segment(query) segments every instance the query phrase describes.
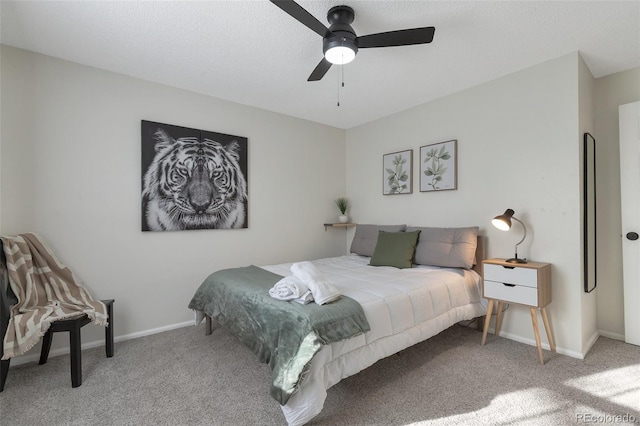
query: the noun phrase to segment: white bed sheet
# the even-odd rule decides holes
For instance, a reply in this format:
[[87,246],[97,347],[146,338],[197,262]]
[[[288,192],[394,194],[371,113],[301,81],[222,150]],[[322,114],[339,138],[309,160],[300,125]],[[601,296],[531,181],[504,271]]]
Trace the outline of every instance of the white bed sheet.
[[[316,260],[312,262],[341,293],[359,302],[362,306],[371,327],[370,331],[362,335],[325,346],[316,354],[311,363],[310,369],[301,382],[300,388],[281,408],[289,425],[303,425],[321,412],[329,388],[345,378],[357,373],[378,361],[435,335],[460,321],[473,319],[486,313],[486,308],[481,302],[480,277],[476,272],[452,268],[421,266],[408,269],[369,266],[370,257],[353,255]],[[283,276],[290,275],[291,263],[263,266],[262,268]]]

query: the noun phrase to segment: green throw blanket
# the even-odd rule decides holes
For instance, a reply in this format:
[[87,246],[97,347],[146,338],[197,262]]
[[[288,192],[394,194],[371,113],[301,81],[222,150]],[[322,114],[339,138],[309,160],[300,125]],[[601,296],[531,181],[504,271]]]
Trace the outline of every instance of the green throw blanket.
[[322,306],[312,303],[305,305],[275,299],[269,296],[268,290],[283,277],[255,266],[221,270],[210,275],[196,292],[189,304],[189,308],[202,311],[228,329],[258,356],[261,362],[268,363],[272,370],[271,396],[284,406],[296,389],[304,372],[308,369],[310,361],[323,345],[342,340],[369,331],[370,327],[361,306],[353,299],[343,296],[331,303]]

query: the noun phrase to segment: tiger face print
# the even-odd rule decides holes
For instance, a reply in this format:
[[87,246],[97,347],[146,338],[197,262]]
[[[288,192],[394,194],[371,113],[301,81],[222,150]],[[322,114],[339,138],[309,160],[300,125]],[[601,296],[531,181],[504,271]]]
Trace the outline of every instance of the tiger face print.
[[156,133],[155,156],[144,177],[142,199],[146,201],[145,217],[150,230],[159,231],[223,228],[240,228],[244,226],[246,216],[247,184],[239,164],[239,146],[236,140],[225,146],[209,139],[200,140],[195,137],[186,137],[175,140],[160,128]]

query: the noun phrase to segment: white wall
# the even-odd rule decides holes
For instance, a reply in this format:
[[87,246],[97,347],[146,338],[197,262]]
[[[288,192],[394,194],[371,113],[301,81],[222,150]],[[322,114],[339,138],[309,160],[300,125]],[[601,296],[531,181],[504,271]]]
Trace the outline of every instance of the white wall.
[[[345,194],[345,131],[136,79],[13,48],[2,46],[1,79],[2,88],[1,171],[2,235],[38,231],[50,244],[61,259],[78,275],[95,298],[115,298],[116,336],[122,336],[185,322],[193,317],[186,304],[206,275],[218,269],[253,264],[266,264],[344,254],[344,232],[323,229],[322,224],[338,217],[333,200]],[[248,137],[249,229],[239,230],[214,230],[154,233],[141,231],[141,123],[142,119]],[[102,331],[97,327],[85,327],[92,330],[83,331],[83,341],[102,340]]]
[[597,240],[598,244],[597,259],[598,275],[597,294],[598,328],[602,335],[624,340],[623,280],[622,273],[622,246],[619,141],[619,126],[618,107],[623,104],[640,101],[640,67],[596,79],[595,84],[595,131],[597,163]]
[[[33,208],[32,197],[25,197],[24,194],[29,194],[34,185],[34,171],[27,167],[34,155],[34,144],[30,141],[34,140],[34,126],[33,119],[37,103],[33,96],[36,89],[33,84],[35,72],[33,63],[13,60],[11,56],[4,52],[14,52],[0,45],[0,88],[0,103],[2,107],[0,111],[0,138],[1,165],[0,172],[0,201],[2,222],[0,226],[6,222],[11,222],[11,218],[19,218],[26,222],[32,221]],[[11,190],[6,192],[1,189],[10,181]]]
[[[507,234],[490,227],[490,219],[511,207],[528,228],[529,235],[520,248],[519,255],[537,261],[552,263],[553,300],[548,310],[559,351],[575,356],[582,356],[581,309],[582,282],[581,278],[580,157],[580,133],[578,125],[578,53],[573,53],[347,131],[347,194],[352,200],[352,217],[359,223],[402,223],[427,226],[459,226],[478,225],[488,238],[488,257],[511,257],[521,232],[517,225]],[[419,167],[418,156],[420,146],[452,139],[458,139],[458,190],[421,194],[418,183]],[[413,195],[382,195],[382,154],[414,148]],[[512,305],[506,314],[502,334],[533,344],[533,331],[528,309]]]
[[[594,91],[595,81],[590,71],[580,56],[578,65],[579,103],[579,133],[578,137],[580,164],[580,176],[584,176],[584,133],[589,133],[594,136],[595,125],[594,110]],[[582,352],[586,354],[597,339],[599,335],[597,325],[597,290],[592,290],[590,293],[582,292],[581,302],[582,336]],[[587,237],[584,233],[583,227],[581,227],[581,244],[583,248],[581,252],[582,259],[581,274],[581,283],[585,282],[584,242]],[[583,217],[584,211],[584,180],[580,178],[579,194],[580,192],[580,205],[581,217]],[[595,250],[595,247],[588,247],[589,251]]]

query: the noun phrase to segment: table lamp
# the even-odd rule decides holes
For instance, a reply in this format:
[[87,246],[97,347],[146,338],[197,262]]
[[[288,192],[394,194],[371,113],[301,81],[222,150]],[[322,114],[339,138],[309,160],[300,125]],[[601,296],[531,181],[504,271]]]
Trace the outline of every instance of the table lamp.
[[506,260],[507,262],[514,263],[527,263],[526,257],[525,259],[518,258],[518,252],[517,254],[518,245],[522,243],[525,239],[527,234],[526,228],[523,222],[518,219],[514,216],[514,210],[508,209],[501,215],[497,216],[492,220],[492,224],[497,228],[503,231],[507,231],[511,229],[512,224],[511,220],[514,220],[521,224],[524,231],[524,234],[522,238],[515,246],[515,257]]

